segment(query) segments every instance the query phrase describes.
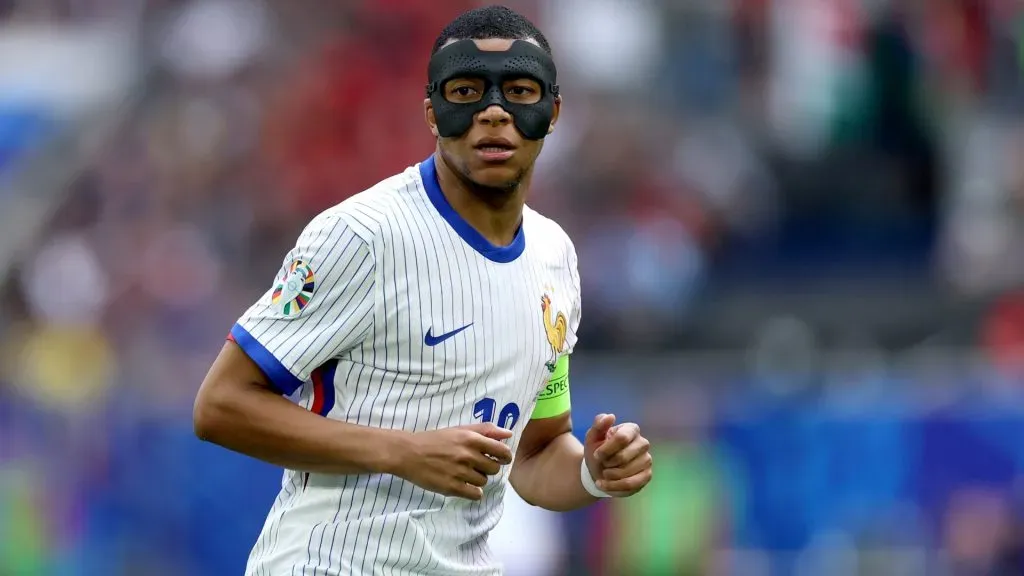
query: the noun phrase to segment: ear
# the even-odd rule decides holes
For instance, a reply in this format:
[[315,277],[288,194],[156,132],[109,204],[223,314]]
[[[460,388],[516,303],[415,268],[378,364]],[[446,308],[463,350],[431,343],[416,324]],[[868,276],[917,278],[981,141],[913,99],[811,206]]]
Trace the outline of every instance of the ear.
[[424,110],[424,118],[426,123],[430,129],[432,134],[435,138],[439,137],[437,126],[436,116],[430,98],[425,98],[423,102]]
[[557,95],[554,100],[553,116],[548,128],[547,133],[549,134],[553,133],[556,124],[559,118],[562,102],[563,100],[561,95]]

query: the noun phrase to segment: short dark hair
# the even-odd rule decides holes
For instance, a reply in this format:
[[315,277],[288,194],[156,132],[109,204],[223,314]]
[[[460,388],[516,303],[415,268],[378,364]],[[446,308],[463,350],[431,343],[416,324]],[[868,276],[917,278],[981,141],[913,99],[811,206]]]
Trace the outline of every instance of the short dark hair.
[[463,13],[446,26],[435,41],[431,54],[435,54],[451,40],[484,39],[535,40],[544,51],[551,55],[551,47],[542,32],[524,16],[505,6],[492,5],[470,10]]

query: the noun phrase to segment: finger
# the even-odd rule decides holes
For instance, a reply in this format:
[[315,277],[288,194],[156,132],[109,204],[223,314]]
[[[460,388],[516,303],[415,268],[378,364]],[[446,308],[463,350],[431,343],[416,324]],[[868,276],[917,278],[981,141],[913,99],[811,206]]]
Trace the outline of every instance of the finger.
[[609,433],[604,443],[596,450],[595,455],[602,463],[611,457],[616,455],[632,443],[634,439],[638,437],[639,433],[639,428],[635,425],[625,425],[617,427]]
[[472,464],[473,469],[483,474],[491,476],[498,474],[501,469],[501,464],[493,459],[487,456],[481,454],[474,458]]
[[595,418],[591,429],[600,437],[605,436],[615,423],[616,418],[614,414],[598,414]]
[[605,439],[608,432],[615,423],[615,414],[598,414],[595,418],[592,426],[586,435],[586,442],[590,443],[599,442]]
[[487,476],[475,469],[470,468],[466,468],[461,470],[456,474],[456,478],[463,481],[468,484],[479,487],[485,486],[488,480]]
[[442,492],[444,494],[448,496],[454,496],[464,498],[470,500],[477,501],[481,500],[483,496],[483,492],[482,488],[465,483],[454,479],[447,489]]
[[496,426],[492,423],[479,423],[464,427],[467,429],[475,432],[483,436],[496,440],[505,440],[511,438],[514,433],[510,430]]
[[653,459],[649,452],[645,452],[637,458],[619,467],[607,468],[601,471],[601,475],[604,480],[613,481],[621,480],[638,474],[643,471],[652,467]]
[[648,453],[650,449],[650,442],[645,438],[637,434],[628,445],[617,452],[609,455],[601,461],[605,468],[610,468],[621,467],[635,460],[644,454]]
[[496,459],[500,464],[509,464],[512,460],[512,452],[510,447],[499,441],[477,434],[468,439],[468,445],[478,452]]
[[649,483],[652,476],[652,469],[648,468],[639,473],[621,480],[610,481],[602,479],[596,482],[599,489],[611,494],[632,494],[637,492]]

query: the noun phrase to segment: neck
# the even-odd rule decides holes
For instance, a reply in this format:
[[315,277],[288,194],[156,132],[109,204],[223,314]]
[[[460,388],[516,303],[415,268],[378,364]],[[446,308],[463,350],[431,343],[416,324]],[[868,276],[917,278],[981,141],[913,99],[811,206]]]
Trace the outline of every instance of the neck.
[[531,174],[527,173],[519,184],[513,189],[493,188],[481,186],[469,180],[449,165],[438,150],[435,154],[435,164],[440,188],[445,197],[454,210],[471,226],[492,244],[496,246],[507,246],[512,243],[521,224],[524,204]]

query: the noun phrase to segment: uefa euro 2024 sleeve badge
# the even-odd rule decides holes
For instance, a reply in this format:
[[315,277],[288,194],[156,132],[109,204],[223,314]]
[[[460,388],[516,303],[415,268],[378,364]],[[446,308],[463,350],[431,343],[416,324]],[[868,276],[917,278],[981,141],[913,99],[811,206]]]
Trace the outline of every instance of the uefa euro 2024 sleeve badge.
[[315,278],[313,269],[308,263],[300,259],[295,259],[284,269],[276,284],[271,296],[272,304],[277,311],[286,316],[296,316],[310,303],[315,290]]

